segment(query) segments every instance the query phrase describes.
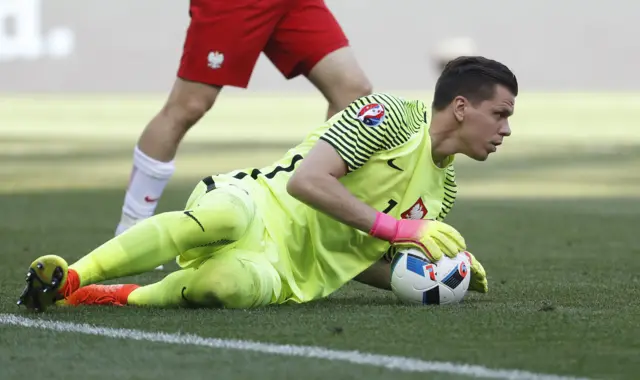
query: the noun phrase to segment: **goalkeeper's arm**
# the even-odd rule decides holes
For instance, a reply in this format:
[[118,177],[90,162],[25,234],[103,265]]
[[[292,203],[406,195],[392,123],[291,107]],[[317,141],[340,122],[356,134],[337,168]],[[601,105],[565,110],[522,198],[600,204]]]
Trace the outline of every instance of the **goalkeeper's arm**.
[[[347,167],[343,160],[330,144],[320,140],[296,171],[288,184],[287,190],[293,196],[312,207],[333,217],[343,223],[368,233],[374,224],[377,216],[377,211],[351,194],[338,180],[347,173]],[[390,263],[383,258],[355,277],[355,280],[367,285],[386,290],[390,290]]]
[[326,214],[341,222],[364,232],[370,232],[377,218],[377,210],[358,199],[346,188],[338,180],[347,174],[347,167],[343,159],[331,145],[323,140],[319,140],[299,166],[287,184],[287,190],[289,194],[313,208]]
[[450,226],[440,222],[425,220],[398,220],[391,216],[378,211],[357,198],[338,180],[347,173],[347,165],[337,151],[327,142],[320,140],[312,149],[295,172],[287,184],[287,190],[293,197],[347,225],[368,233],[372,236],[396,244],[416,246],[421,249],[434,261],[438,261],[444,254],[453,257],[466,248],[462,236]]

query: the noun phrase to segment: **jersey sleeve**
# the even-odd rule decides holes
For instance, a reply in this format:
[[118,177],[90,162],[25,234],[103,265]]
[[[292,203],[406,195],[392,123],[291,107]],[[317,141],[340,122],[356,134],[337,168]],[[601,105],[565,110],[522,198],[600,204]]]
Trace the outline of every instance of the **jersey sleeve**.
[[356,170],[366,163],[372,155],[378,152],[395,148],[405,143],[422,127],[426,117],[423,110],[417,111],[416,104],[407,105],[403,99],[387,94],[374,94],[360,98],[353,102],[345,109],[333,117],[329,121],[330,126],[320,138],[334,147],[347,165],[349,172]]

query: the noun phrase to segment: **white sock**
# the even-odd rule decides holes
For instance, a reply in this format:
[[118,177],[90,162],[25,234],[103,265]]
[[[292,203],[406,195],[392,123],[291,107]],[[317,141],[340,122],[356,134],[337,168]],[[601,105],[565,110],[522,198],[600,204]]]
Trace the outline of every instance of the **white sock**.
[[162,162],[149,157],[136,146],[134,150],[133,159],[133,167],[129,184],[125,197],[124,204],[122,210],[122,217],[115,234],[119,234],[141,220],[149,217],[153,215],[157,206],[158,201],[175,170],[175,165],[173,160],[169,162]]

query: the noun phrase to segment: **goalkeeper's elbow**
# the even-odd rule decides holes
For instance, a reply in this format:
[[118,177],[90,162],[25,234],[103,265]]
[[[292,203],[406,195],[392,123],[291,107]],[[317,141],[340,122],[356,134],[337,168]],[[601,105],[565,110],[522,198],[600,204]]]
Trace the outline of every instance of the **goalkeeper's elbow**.
[[305,195],[309,193],[310,181],[303,175],[299,175],[298,173],[294,173],[294,174],[288,181],[286,187],[287,193],[293,197],[299,200],[306,198]]

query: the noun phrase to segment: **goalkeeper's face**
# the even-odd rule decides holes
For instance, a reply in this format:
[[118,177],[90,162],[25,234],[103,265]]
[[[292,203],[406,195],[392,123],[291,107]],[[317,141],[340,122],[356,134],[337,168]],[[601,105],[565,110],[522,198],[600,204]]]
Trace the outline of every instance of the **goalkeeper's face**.
[[465,100],[465,104],[462,110],[463,116],[459,134],[461,141],[462,153],[476,160],[483,161],[487,159],[488,155],[496,151],[498,146],[502,144],[505,137],[510,136],[511,132],[509,121],[509,117],[514,113],[515,96],[505,87],[497,84],[493,97],[475,104]]

